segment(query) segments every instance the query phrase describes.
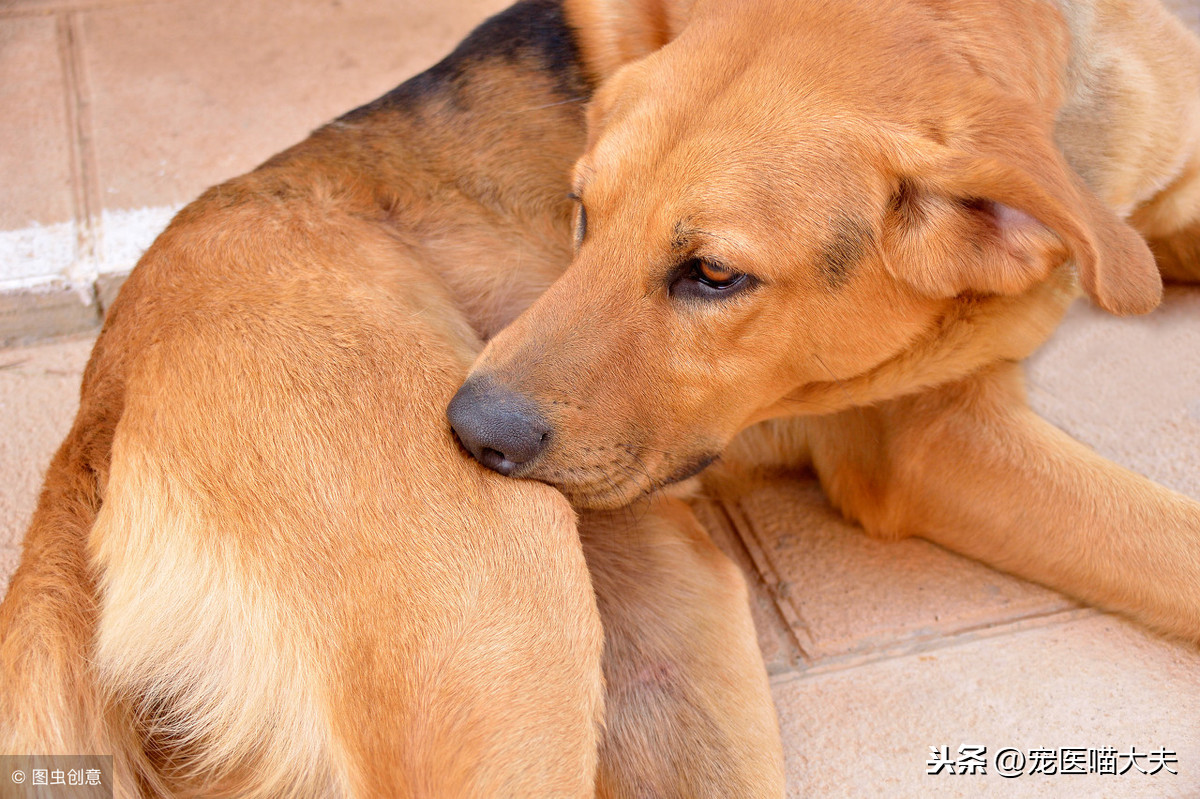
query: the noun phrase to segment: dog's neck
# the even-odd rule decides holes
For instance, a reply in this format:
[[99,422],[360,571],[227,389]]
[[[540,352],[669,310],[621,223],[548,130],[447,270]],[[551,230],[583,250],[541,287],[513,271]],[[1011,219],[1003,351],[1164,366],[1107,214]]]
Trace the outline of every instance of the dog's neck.
[[570,259],[574,204],[568,197],[570,171],[585,147],[585,107],[592,90],[579,64],[575,40],[563,17],[559,0],[525,0],[484,22],[450,56],[382,97],[339,118],[302,143],[265,163],[258,173],[266,177],[276,165],[301,163],[313,186],[325,175],[327,191],[356,194],[350,204],[363,216],[379,221],[426,266],[438,272],[480,338],[487,340],[529,305],[565,268]]

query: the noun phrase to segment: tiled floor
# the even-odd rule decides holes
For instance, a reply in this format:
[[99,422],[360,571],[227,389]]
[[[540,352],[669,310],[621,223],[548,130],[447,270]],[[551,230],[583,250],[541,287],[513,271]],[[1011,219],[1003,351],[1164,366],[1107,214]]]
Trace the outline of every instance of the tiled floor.
[[[781,717],[793,797],[1200,797],[1200,652],[1154,637],[1126,622],[919,541],[878,543],[838,518],[811,483],[765,484],[730,506],[701,508],[716,537],[738,558],[752,579],[757,624]],[[178,206],[212,183],[247,169],[334,115],[373,97],[431,62],[504,0],[444,0],[436,5],[408,0],[163,0],[0,0],[0,272],[0,339],[94,327],[102,296]],[[1194,497],[1200,497],[1200,289],[1177,289],[1154,316],[1118,321],[1080,304],[1030,367],[1031,397],[1044,416],[1112,458]],[[0,350],[0,584],[10,572],[45,463],[70,422],[89,337]],[[1002,747],[1021,749],[1174,750],[1179,761],[1155,774],[998,776],[992,758]],[[931,747],[988,746],[987,775],[925,775]],[[1200,4],[1181,4],[1183,14],[1200,23]]]

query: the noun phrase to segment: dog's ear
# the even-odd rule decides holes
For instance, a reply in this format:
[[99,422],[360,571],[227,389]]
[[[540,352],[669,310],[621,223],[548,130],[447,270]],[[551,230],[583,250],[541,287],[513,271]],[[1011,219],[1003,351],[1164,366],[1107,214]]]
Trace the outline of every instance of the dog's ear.
[[603,81],[623,65],[648,55],[673,39],[683,27],[693,0],[565,0],[565,13],[569,24],[574,29],[586,70],[595,81]]
[[1074,258],[1082,287],[1101,308],[1119,315],[1146,313],[1158,305],[1163,290],[1160,274],[1144,239],[1088,190],[1044,136],[1014,136],[1016,125],[1001,139],[970,150],[945,151],[918,167],[901,168],[885,227],[889,269],[919,289],[935,296],[954,296],[966,292],[1018,294],[1035,285],[1067,257]]

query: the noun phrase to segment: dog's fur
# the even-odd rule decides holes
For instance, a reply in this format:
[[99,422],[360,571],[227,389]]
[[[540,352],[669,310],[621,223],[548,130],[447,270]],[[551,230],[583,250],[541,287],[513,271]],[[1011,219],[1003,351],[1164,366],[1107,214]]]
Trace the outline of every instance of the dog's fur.
[[695,0],[567,0],[591,76],[604,82],[590,108],[588,150],[576,166],[573,191],[581,199],[577,254],[569,270],[524,314],[489,344],[469,379],[503,387],[544,416],[546,447],[512,474],[552,483],[580,506],[612,507],[694,472],[723,451],[733,464],[812,466],[832,501],[875,536],[919,535],[1192,641],[1200,641],[1200,504],[1105,461],[1036,417],[1025,404],[1018,363],[1046,339],[1081,286],[1094,302],[1117,314],[1149,312],[1160,301],[1161,273],[1175,279],[1200,279],[1200,44],[1155,0]]
[[486,23],[444,62],[186,207],[150,248],[112,306],[84,378],[80,414],[53,462],[0,617],[0,750],[15,753],[114,753],[118,795],[276,797],[778,796],[783,757],[740,571],[715,548],[682,503],[665,499],[634,512],[576,518],[560,494],[541,484],[502,480],[460,452],[444,420],[444,406],[486,340],[533,300],[570,260],[569,169],[584,147],[583,104],[591,87],[557,2],[529,0]]

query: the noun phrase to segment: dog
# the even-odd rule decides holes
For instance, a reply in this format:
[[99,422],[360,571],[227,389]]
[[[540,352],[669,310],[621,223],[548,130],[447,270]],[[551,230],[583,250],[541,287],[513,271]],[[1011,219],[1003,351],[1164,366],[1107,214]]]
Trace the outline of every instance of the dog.
[[709,539],[685,504],[663,497],[632,512],[575,513],[560,493],[543,484],[509,481],[479,465],[455,443],[443,411],[486,341],[533,301],[570,261],[574,207],[568,196],[570,169],[585,147],[584,104],[593,88],[557,0],[525,0],[481,26],[443,62],[185,207],[150,247],[112,305],[85,373],[79,415],[52,463],[0,616],[0,750],[25,754],[112,754],[117,796],[386,797],[780,796],[784,786],[779,735],[740,571]]
[[1113,314],[1146,314],[1160,302],[1162,279],[1200,280],[1200,43],[1155,0],[567,0],[588,75],[601,84],[589,108],[587,150],[575,167],[576,255],[563,277],[488,345],[447,410],[455,431],[480,462],[505,475],[550,483],[581,507],[616,507],[695,474],[722,455],[726,471],[708,479],[713,491],[750,469],[812,468],[832,503],[876,537],[921,535],[958,552],[1128,616],[1163,633],[1200,643],[1200,504],[1106,461],[1034,415],[1025,402],[1019,363],[1045,341],[1080,290]]

